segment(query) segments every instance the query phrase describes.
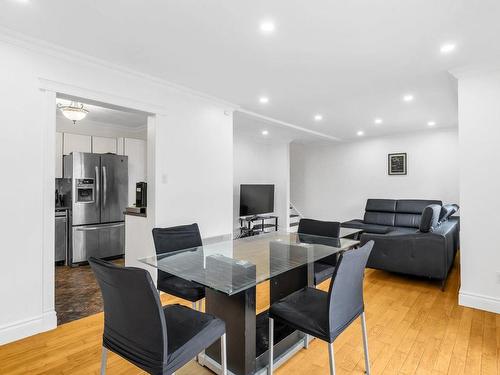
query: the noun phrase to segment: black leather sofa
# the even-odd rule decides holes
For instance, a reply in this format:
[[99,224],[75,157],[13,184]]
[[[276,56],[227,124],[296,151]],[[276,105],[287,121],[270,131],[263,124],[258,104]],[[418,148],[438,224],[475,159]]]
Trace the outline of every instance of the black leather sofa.
[[364,229],[360,239],[362,245],[373,239],[375,243],[366,267],[406,274],[431,278],[440,280],[443,290],[449,272],[453,264],[456,253],[459,247],[459,218],[451,216],[459,209],[457,205],[442,205],[442,201],[434,200],[414,200],[368,199],[366,205],[364,219],[353,220],[342,223],[343,227]]

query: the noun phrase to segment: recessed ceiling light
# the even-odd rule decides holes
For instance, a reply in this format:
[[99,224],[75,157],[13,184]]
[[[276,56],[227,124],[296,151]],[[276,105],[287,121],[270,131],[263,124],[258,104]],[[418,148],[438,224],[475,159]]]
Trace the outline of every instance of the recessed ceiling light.
[[403,100],[406,102],[410,102],[413,101],[414,97],[414,96],[410,94],[407,94],[403,96]]
[[374,121],[375,124],[382,124],[383,120],[380,118],[376,118]]
[[275,31],[275,26],[274,22],[267,20],[269,21],[265,21],[261,22],[260,27],[261,32],[266,33],[264,34],[269,34]]
[[431,126],[431,127],[436,125],[436,122],[434,121],[430,121],[426,124],[429,126]]
[[443,54],[447,54],[452,52],[455,50],[456,46],[454,43],[447,43],[443,45],[442,45],[440,49],[440,52]]
[[324,118],[323,117],[321,114],[317,114],[314,116],[314,120],[316,121],[320,121]]
[[364,135],[364,131],[361,131],[361,130],[357,132],[358,137],[359,136],[363,136]]
[[266,136],[267,135],[270,133],[266,130],[263,130],[262,133],[262,135]]
[[259,102],[264,104],[269,102],[269,98],[267,97],[260,97],[259,100]]

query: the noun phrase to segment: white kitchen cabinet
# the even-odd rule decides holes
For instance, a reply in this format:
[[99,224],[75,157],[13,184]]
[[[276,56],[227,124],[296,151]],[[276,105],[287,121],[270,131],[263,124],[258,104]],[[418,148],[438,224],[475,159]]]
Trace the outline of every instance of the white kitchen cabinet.
[[56,132],[55,143],[55,177],[57,178],[61,178],[63,177],[62,168],[63,158],[62,160],[63,150],[63,133],[59,132]]
[[125,138],[124,143],[124,155],[128,156],[129,189],[129,205],[133,205],[135,202],[136,196],[135,192],[136,182],[147,181],[147,145],[145,140]]
[[117,153],[117,138],[103,137],[92,136],[92,152],[95,153]]
[[124,146],[125,138],[121,137],[120,137],[118,138],[117,139],[117,154],[120,155],[125,155],[124,150]]
[[72,152],[88,152],[88,153],[92,152],[92,145],[91,136],[86,135],[72,134],[68,133],[64,133],[64,138],[63,136],[64,141],[63,154],[68,155]]

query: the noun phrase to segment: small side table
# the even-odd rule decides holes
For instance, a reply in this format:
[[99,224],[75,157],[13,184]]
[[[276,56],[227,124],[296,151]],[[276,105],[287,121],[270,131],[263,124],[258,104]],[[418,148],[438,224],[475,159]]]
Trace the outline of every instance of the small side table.
[[240,217],[240,236],[244,237],[257,235],[261,233],[269,232],[270,231],[265,229],[271,229],[271,231],[278,231],[278,216],[270,215],[268,216]]

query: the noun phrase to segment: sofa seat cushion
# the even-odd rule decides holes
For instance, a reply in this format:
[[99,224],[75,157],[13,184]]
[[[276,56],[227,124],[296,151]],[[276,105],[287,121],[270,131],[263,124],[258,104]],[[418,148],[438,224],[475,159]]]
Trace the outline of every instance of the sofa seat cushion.
[[372,224],[365,223],[361,220],[355,219],[357,220],[353,220],[346,222],[342,223],[342,227],[349,228],[361,229],[365,232],[367,233],[386,234],[394,230],[394,227]]

